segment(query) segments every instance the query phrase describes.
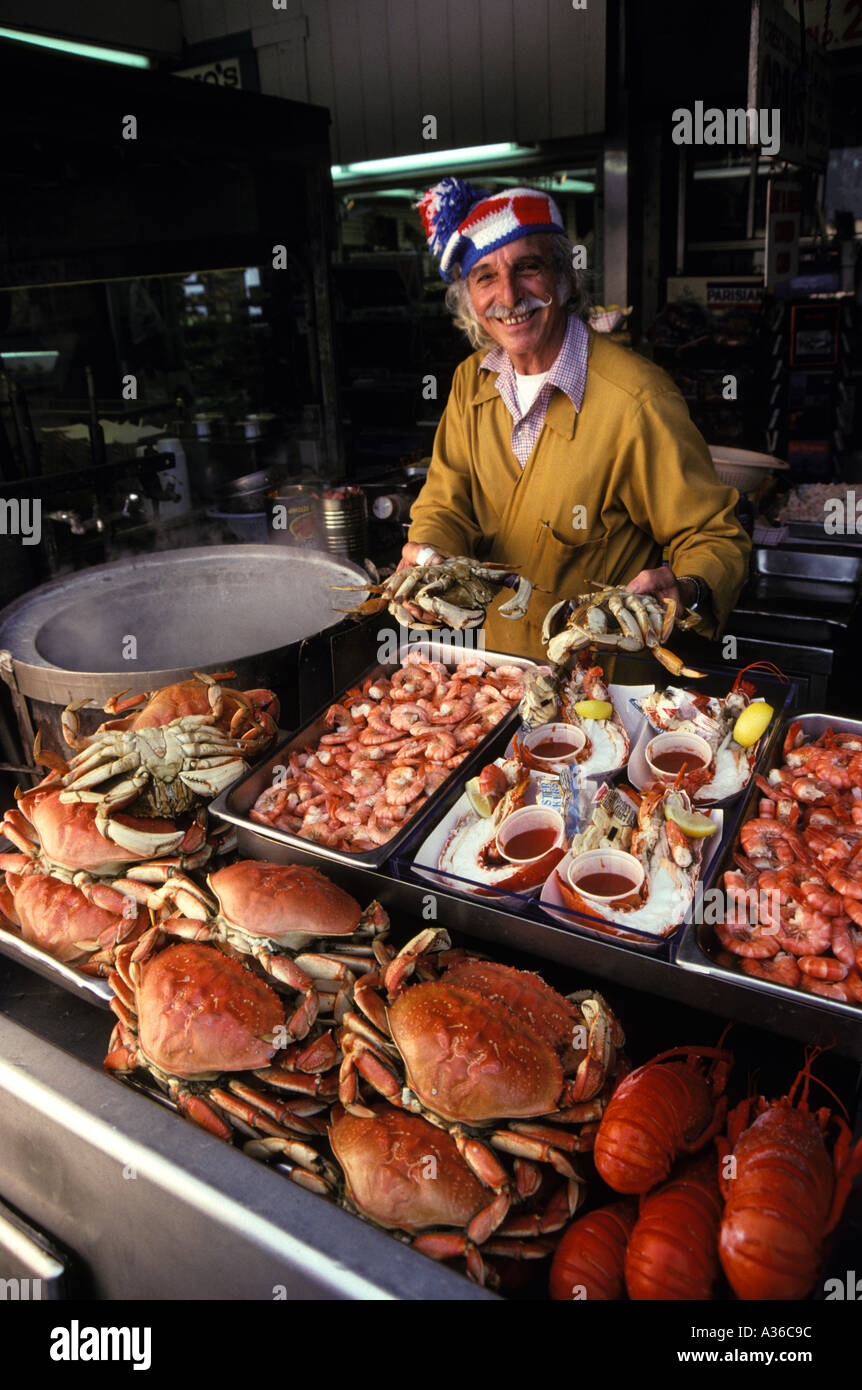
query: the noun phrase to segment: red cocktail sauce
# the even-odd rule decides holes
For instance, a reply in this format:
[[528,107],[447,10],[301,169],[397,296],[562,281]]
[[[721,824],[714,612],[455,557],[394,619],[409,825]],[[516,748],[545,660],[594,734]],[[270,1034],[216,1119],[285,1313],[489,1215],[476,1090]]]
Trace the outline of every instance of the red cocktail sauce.
[[540,826],[535,828],[522,831],[514,835],[507,841],[506,848],[507,857],[522,860],[529,860],[541,857],[553,847],[556,837],[556,833],[552,826]]
[[545,760],[551,760],[572,755],[578,751],[575,745],[567,740],[547,739],[530,749],[531,756]]
[[621,874],[609,872],[593,872],[580,877],[574,885],[576,889],[585,893],[611,898],[627,896],[635,891],[635,883],[629,878]]

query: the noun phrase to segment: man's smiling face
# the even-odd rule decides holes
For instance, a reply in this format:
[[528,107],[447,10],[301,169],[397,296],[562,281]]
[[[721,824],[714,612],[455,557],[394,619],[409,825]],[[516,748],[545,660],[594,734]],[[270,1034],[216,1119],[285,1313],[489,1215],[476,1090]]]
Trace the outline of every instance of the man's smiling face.
[[484,329],[510,356],[517,371],[523,374],[535,374],[549,369],[559,352],[566,330],[567,314],[561,299],[558,273],[554,269],[549,238],[543,234],[530,234],[489,253],[470,270],[467,280],[472,305]]

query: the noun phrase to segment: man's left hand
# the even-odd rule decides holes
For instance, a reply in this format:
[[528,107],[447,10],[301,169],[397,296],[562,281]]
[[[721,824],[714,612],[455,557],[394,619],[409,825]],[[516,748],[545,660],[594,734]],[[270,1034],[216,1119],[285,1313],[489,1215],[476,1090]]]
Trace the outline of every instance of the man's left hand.
[[684,581],[685,592],[681,592],[676,578],[669,566],[663,565],[657,568],[641,571],[626,587],[629,591],[637,593],[654,593],[664,599],[675,600],[681,607],[694,600],[694,587],[688,581]]

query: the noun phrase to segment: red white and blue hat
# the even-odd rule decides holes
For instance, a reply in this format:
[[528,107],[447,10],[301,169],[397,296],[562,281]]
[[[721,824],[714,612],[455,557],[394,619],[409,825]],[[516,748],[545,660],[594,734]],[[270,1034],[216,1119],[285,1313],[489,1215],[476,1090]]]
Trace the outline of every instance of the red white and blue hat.
[[493,194],[475,188],[468,182],[446,176],[425,194],[418,204],[430,250],[440,259],[440,275],[447,281],[452,281],[454,267],[460,266],[462,278],[483,257],[506,244],[533,233],[565,233],[565,227],[558,207],[549,195],[538,190],[518,187]]

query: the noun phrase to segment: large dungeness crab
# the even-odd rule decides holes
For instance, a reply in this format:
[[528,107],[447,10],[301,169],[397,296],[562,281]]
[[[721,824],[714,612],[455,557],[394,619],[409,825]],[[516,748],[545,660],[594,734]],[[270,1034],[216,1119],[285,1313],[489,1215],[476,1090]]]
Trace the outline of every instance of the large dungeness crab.
[[168,819],[155,817],[143,818],[124,814],[102,819],[96,806],[78,803],[70,805],[64,802],[59,773],[53,771],[35,789],[17,793],[18,808],[7,811],[1,829],[21,852],[48,868],[57,866],[104,875],[120,873],[129,864],[161,855],[180,855],[176,862],[192,867],[210,857],[203,826],[197,820],[186,828],[177,826]]
[[[367,1117],[374,1114],[363,1099],[361,1083],[366,1082],[394,1106],[419,1114],[450,1132],[463,1159],[490,1192],[488,1202],[471,1221],[466,1232],[472,1242],[485,1241],[506,1218],[512,1202],[534,1193],[542,1177],[536,1163],[548,1163],[567,1181],[567,1206],[573,1214],[581,1198],[581,1180],[570,1156],[590,1147],[615,1076],[617,1049],[625,1041],[616,1020],[599,994],[583,990],[563,999],[538,976],[457,952],[441,957],[447,968],[440,978],[407,984],[413,972],[435,972],[430,953],[448,952],[450,941],[444,930],[428,929],[412,940],[387,965],[357,981],[354,997],[360,1013],[349,1013],[339,1036],[343,1052],[339,1099],[348,1113]],[[515,1158],[514,1179],[492,1151],[506,1152]],[[540,1215],[534,1223],[535,1234],[544,1229]]]
[[105,974],[113,961],[113,949],[124,941],[138,939],[150,924],[146,911],[108,885],[94,880],[86,873],[74,873],[58,868],[48,873],[25,855],[8,853],[0,855],[0,866],[5,872],[5,893],[0,893],[0,907],[24,940],[38,947],[61,962],[77,966],[84,974]]
[[[637,594],[622,587],[604,587],[592,595],[582,595],[572,602],[565,600],[551,607],[546,615],[542,636],[550,660],[562,666],[571,653],[590,646],[616,651],[633,652],[647,647],[662,664],[675,675],[699,678],[704,674],[685,667],[682,661],[663,646],[675,626],[685,629],[697,623],[697,616],[683,609],[680,619],[676,602],[653,594]],[[573,604],[565,627],[554,635],[554,628],[558,620]]]
[[[126,1076],[139,1068],[148,1070],[182,1113],[220,1139],[230,1140],[235,1129],[253,1138],[243,1147],[254,1156],[277,1156],[295,1181],[326,1196],[333,1184],[334,1171],[307,1140],[325,1133],[325,1120],[315,1118],[335,1089],[326,1076],[336,1059],[334,1040],[326,1034],[297,1049],[286,1049],[272,1065],[285,1036],[285,1012],[278,994],[252,970],[214,947],[199,942],[167,941],[157,926],[138,941],[119,946],[110,980],[116,996],[110,1005],[118,1018],[104,1066],[110,1072]],[[286,1100],[270,1089],[300,1092],[300,1100]],[[253,1074],[249,1081],[235,1075],[247,1071]]]
[[515,596],[498,609],[501,616],[511,619],[524,618],[528,608],[533,586],[527,578],[514,575],[509,566],[462,557],[452,557],[439,564],[417,565],[397,571],[381,584],[368,586],[374,596],[352,611],[357,617],[377,613],[386,606],[399,623],[409,628],[445,627],[456,630],[483,626],[487,607],[501,587],[516,588]]
[[[102,724],[91,737],[79,735],[77,712],[92,701],[83,700],[66,707],[63,718],[64,735],[70,746],[78,751],[67,767],[62,764],[63,801],[96,803],[104,820],[116,808],[132,807],[137,814],[174,816],[216,795],[240,776],[247,766],[243,759],[259,753],[277,732],[278,702],[271,690],[240,691],[223,689],[215,677],[199,674],[194,678],[163,688],[151,694],[111,698],[104,707],[106,713],[119,714],[140,705],[134,712]],[[44,759],[54,765],[59,761],[43,753]],[[221,673],[219,680],[233,673]]]
[[[279,865],[265,861],[241,860],[208,876],[212,897],[184,874],[154,866],[132,871],[113,886],[157,910],[173,907],[175,912],[160,923],[169,934],[189,940],[220,942],[230,954],[251,955],[274,982],[300,993],[301,1002],[286,1026],[292,1039],[305,1038],[318,1015],[321,993],[334,992],[337,996],[330,1012],[343,1013],[355,977],[375,965],[374,940],[387,932],[390,919],[377,901],[363,910],[351,896],[315,869],[300,865]],[[146,885],[154,881],[162,884],[155,890]]]
[[462,1156],[450,1133],[419,1115],[379,1102],[364,1116],[349,1113],[339,1106],[333,1109],[329,1134],[331,1146],[345,1179],[346,1205],[389,1231],[402,1233],[417,1250],[441,1260],[466,1256],[468,1274],[478,1283],[486,1283],[486,1267],[479,1250],[521,1258],[540,1258],[550,1253],[553,1243],[537,1233],[559,1230],[569,1219],[568,1201],[549,1203],[539,1222],[519,1215],[498,1228],[490,1245],[485,1242],[493,1227],[494,1211],[488,1212],[488,1192]]

